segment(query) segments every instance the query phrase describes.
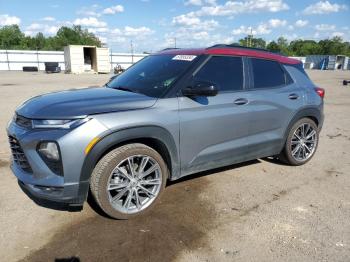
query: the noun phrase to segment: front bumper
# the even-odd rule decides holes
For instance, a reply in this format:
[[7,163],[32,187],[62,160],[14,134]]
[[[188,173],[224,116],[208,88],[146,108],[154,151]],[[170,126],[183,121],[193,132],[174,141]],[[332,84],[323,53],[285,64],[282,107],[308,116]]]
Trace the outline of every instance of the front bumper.
[[[50,130],[42,130],[26,129],[13,122],[10,122],[7,129],[8,136],[16,139],[21,147],[31,168],[30,171],[23,169],[16,161],[12,161],[11,166],[11,170],[17,178],[21,187],[33,200],[41,199],[76,206],[83,205],[84,201],[86,200],[89,188],[89,180],[81,181],[81,172],[85,157],[84,150],[91,140],[106,130],[106,128],[96,120],[93,119],[73,130],[54,129]],[[43,141],[55,141],[59,145],[62,159],[63,171],[63,176],[54,173],[46,164],[37,151],[37,145]]]

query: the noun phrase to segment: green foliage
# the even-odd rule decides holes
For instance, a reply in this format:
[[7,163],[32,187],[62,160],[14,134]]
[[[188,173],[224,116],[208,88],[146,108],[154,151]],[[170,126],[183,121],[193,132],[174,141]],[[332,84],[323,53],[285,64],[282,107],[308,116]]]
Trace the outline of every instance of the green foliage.
[[239,45],[244,46],[248,46],[261,48],[265,48],[271,52],[280,53],[289,56],[303,56],[319,54],[320,55],[343,55],[350,56],[350,42],[345,42],[339,37],[335,37],[331,39],[327,39],[318,41],[297,39],[289,43],[287,39],[283,37],[279,37],[276,41],[272,41],[267,44],[263,39],[259,38],[251,38],[251,40],[247,37],[239,40]]
[[1,49],[10,49],[21,48],[24,35],[20,30],[18,25],[13,25],[9,26],[5,26],[0,29],[0,39]]
[[267,46],[266,49],[267,49],[272,52],[276,53],[280,53],[281,51],[281,49],[279,45],[275,41],[271,41]]
[[19,29],[18,25],[13,25],[0,28],[0,49],[12,49],[35,50],[63,50],[64,46],[72,44],[81,45],[91,45],[101,47],[101,42],[95,35],[91,33],[86,29],[82,29],[81,26],[73,26],[72,28],[66,27],[61,27],[58,31],[56,35],[52,37],[46,37],[40,32],[34,37],[29,36],[25,36]]
[[245,37],[244,39],[240,39],[239,42],[239,44],[243,46],[247,46],[257,48],[265,48],[266,46],[266,42],[265,40],[261,38]]

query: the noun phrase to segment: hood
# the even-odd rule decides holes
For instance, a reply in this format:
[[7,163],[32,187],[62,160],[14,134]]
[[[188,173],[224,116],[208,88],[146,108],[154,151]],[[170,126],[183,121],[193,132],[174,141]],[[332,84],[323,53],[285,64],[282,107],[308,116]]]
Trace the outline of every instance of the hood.
[[157,99],[140,94],[103,87],[98,87],[64,91],[46,94],[35,97],[22,104],[16,111],[18,114],[31,119],[69,119],[94,114],[130,110],[140,109],[153,106]]

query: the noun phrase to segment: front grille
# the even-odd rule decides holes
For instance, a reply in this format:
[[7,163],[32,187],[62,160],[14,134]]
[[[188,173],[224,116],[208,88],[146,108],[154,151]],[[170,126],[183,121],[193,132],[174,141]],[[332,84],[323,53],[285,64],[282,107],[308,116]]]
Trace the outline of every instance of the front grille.
[[21,116],[17,114],[16,113],[15,120],[16,124],[24,128],[28,129],[32,128],[32,123],[31,119],[29,119],[25,117]]
[[12,156],[14,161],[20,168],[26,172],[31,173],[32,173],[32,170],[24,153],[22,148],[19,143],[14,137],[10,136],[9,135],[9,139],[10,147],[12,152]]

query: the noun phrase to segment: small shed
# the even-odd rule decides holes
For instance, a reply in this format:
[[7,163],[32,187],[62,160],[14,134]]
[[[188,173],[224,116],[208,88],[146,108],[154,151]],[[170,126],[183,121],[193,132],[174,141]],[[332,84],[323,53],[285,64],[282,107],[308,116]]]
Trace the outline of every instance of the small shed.
[[306,57],[306,61],[305,65],[310,64],[310,69],[334,70],[348,70],[349,68],[349,58],[343,55],[310,55]]
[[109,48],[100,48],[95,46],[75,45],[69,45],[64,48],[64,52],[65,66],[66,72],[78,74],[83,73],[109,73],[111,69],[110,61],[109,56]]

